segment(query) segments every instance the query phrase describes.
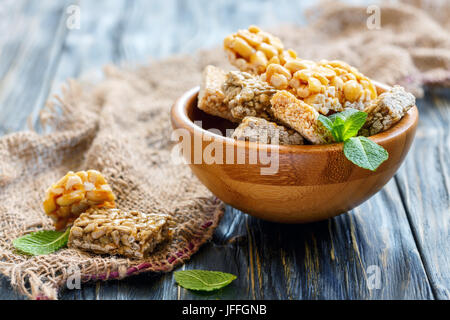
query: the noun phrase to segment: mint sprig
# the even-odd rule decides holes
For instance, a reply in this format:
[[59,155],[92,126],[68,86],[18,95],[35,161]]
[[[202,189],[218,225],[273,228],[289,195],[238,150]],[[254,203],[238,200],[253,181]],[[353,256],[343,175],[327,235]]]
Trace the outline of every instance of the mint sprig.
[[182,287],[186,289],[194,290],[199,291],[212,291],[220,289],[228,285],[238,277],[232,274],[215,271],[199,270],[185,270],[183,271],[178,271],[174,273],[175,281]]
[[320,115],[318,119],[331,134],[336,142],[344,142],[344,153],[348,160],[358,166],[368,170],[375,171],[382,163],[388,159],[389,155],[387,151],[381,146],[363,136],[357,136],[359,131],[367,120],[367,113],[357,110],[349,108],[340,113],[337,113],[327,117]]
[[355,164],[361,167],[372,171],[376,171],[380,164],[387,160],[389,156],[388,152],[384,148],[372,141],[365,137],[361,136],[359,137],[353,137],[349,139],[344,142],[344,153],[349,160]]
[[34,232],[18,238],[13,241],[13,246],[19,251],[26,254],[35,256],[40,255],[44,255],[52,253],[58,250],[66,245],[68,241],[70,231],[70,227],[64,232],[60,232],[49,230],[45,230]]

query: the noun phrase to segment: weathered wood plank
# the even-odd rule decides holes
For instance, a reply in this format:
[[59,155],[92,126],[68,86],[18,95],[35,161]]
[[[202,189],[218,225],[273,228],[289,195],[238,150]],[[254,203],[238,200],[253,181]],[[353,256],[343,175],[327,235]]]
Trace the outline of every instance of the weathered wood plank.
[[[221,224],[217,230],[211,243],[206,245],[184,266],[178,269],[205,269],[229,272],[237,275],[238,279],[228,287],[213,293],[196,293],[177,287],[174,283],[172,274],[160,275],[151,275],[145,274],[121,281],[84,285],[83,290],[97,288],[96,298],[105,299],[433,299],[433,294],[408,224],[407,217],[399,197],[395,181],[391,181],[386,188],[368,202],[349,213],[328,221],[305,225],[283,225],[270,223],[255,219],[229,207]],[[380,273],[380,286],[370,290],[369,286],[377,269]]]
[[167,0],[163,2],[156,0],[149,1],[135,1],[129,4],[128,17],[123,25],[123,32],[120,45],[120,51],[126,60],[132,62],[145,62],[150,58],[161,58],[172,54],[187,53],[193,53],[200,49],[219,45],[226,35],[240,28],[245,28],[252,24],[257,24],[265,27],[269,27],[281,23],[296,23],[300,24],[304,21],[302,11],[306,4],[302,2],[293,2],[289,0],[278,1],[266,0],[250,0],[245,2],[236,0],[218,0],[214,1],[204,0],[191,1],[173,0]]
[[0,300],[23,300],[26,298],[25,297],[19,294],[11,287],[9,279],[2,275],[0,275]]
[[[331,220],[314,224],[295,226],[278,225],[254,219],[228,207],[227,212],[211,243],[205,245],[183,268],[220,270],[238,275],[238,279],[230,286],[212,294],[198,294],[176,287],[172,274],[144,274],[121,281],[103,282],[84,284],[82,290],[62,291],[62,299],[313,299],[433,299],[433,294],[438,298],[448,298],[448,255],[439,253],[438,248],[448,252],[448,220],[444,217],[448,208],[448,146],[442,138],[441,143],[429,148],[430,155],[420,156],[421,148],[416,145],[414,153],[419,158],[411,160],[411,155],[395,180],[369,201],[352,212]],[[159,58],[175,53],[190,53],[202,48],[219,44],[225,34],[254,23],[267,27],[281,23],[302,23],[301,10],[306,4],[289,1],[251,0],[244,2],[236,0],[196,1],[171,0],[165,1],[80,1],[81,15],[81,30],[69,30],[65,45],[55,59],[48,57],[45,61],[59,61],[58,67],[45,68],[47,76],[41,94],[33,96],[27,95],[28,99],[9,98],[9,94],[1,95],[4,87],[0,82],[0,125],[13,124],[8,130],[17,130],[23,127],[26,117],[33,109],[35,114],[42,104],[52,76],[52,91],[57,92],[61,82],[70,77],[83,76],[91,78],[101,76],[101,66],[107,63],[144,62],[150,57]],[[0,59],[0,76],[17,79],[16,70],[10,66],[19,65],[18,69],[23,77],[38,70],[20,59],[33,56],[26,38],[15,37],[2,51],[8,59]],[[16,12],[16,18],[26,11],[33,21],[41,21],[52,12],[61,12],[47,7],[28,6],[27,1],[15,1],[12,13]],[[437,114],[421,114],[421,120],[431,117],[425,128],[434,127],[437,121],[444,122],[448,134],[448,106],[437,110],[445,115],[436,120]],[[372,271],[369,266],[381,267],[381,288],[373,290],[368,288],[366,279],[371,279]],[[3,100],[16,102],[21,111],[12,118],[4,116]],[[402,172],[415,172],[423,166],[418,159],[435,164],[417,174],[412,183]],[[0,299],[14,299],[18,296],[9,291],[7,281],[1,281]],[[433,185],[438,170],[443,170],[447,173],[437,184]],[[36,86],[36,78],[27,78],[26,87]],[[440,136],[428,135],[423,144],[431,143]],[[38,56],[43,54],[42,44],[35,43],[41,50],[34,51]],[[40,35],[38,42],[52,37]],[[15,123],[15,118],[23,118],[21,123]],[[410,232],[409,221],[413,227],[414,235]],[[21,92],[9,89],[15,95]],[[9,25],[16,25],[11,18]],[[403,204],[396,183],[400,188]],[[436,195],[444,199],[441,203]]]
[[250,223],[254,220],[237,210],[227,206],[226,212],[220,225],[216,231],[211,243],[206,245],[184,266],[179,269],[196,269],[215,270],[235,274],[238,278],[231,285],[216,292],[208,293],[198,293],[179,288],[179,299],[254,299],[252,287],[254,283],[254,277],[253,273],[255,264],[252,253],[254,246],[253,240],[248,232]]
[[[212,299],[224,299],[228,298],[249,299],[433,299],[432,293],[413,238],[410,232],[406,215],[401,203],[395,200],[399,197],[395,181],[391,181],[386,188],[368,202],[349,213],[328,221],[304,225],[283,225],[266,222],[234,212],[228,212],[211,245],[207,246],[185,266],[190,269],[198,268],[217,269],[233,273],[240,277],[228,288],[206,297]],[[372,290],[368,286],[376,269],[380,271],[380,287]],[[182,298],[193,299],[205,297],[182,289]]]
[[[60,49],[64,40],[64,32],[61,19],[66,1],[37,1],[16,0],[12,1],[2,1],[0,16],[0,105],[0,135],[24,128],[30,114],[35,114],[42,106],[49,92],[49,83],[57,63]],[[12,290],[8,280],[0,275],[0,300],[7,299],[19,299],[24,298]]]
[[113,63],[120,64],[124,57],[120,52],[120,45],[122,37],[123,20],[130,2],[121,0],[111,2],[103,0],[97,1],[82,0],[79,2],[80,14],[80,29],[73,29],[69,31],[61,56],[61,59],[54,77],[52,85],[52,92],[59,92],[61,85],[69,78],[81,77],[94,81],[102,78],[102,69],[104,65]]
[[424,263],[426,271],[435,295],[439,299],[450,299],[450,276],[449,272],[450,264],[450,166],[450,127],[450,91],[439,94],[433,93],[427,94],[426,98],[418,102],[420,113],[420,120],[416,139],[410,155],[396,177],[414,235]]
[[66,32],[64,16],[64,9],[68,0],[55,2],[50,0],[44,1],[19,1],[20,7],[15,4],[8,9],[7,21],[9,27],[2,29],[2,48],[0,60],[5,61],[0,70],[1,75],[0,86],[0,134],[23,129],[29,116],[35,117],[44,104],[49,92],[49,85],[54,73],[64,41]]

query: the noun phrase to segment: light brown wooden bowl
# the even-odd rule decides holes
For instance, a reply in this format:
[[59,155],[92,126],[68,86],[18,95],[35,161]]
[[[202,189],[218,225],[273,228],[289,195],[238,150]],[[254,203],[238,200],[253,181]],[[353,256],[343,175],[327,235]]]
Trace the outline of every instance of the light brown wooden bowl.
[[[174,129],[185,129],[187,136],[182,143],[183,147],[191,151],[191,156],[184,154],[194,173],[209,190],[224,202],[242,211],[262,219],[283,223],[303,223],[323,220],[346,212],[357,206],[379,191],[395,174],[408,152],[413,141],[418,121],[418,110],[414,106],[403,119],[389,130],[369,138],[384,147],[389,153],[389,158],[374,172],[357,167],[345,158],[343,151],[343,144],[294,146],[276,146],[240,141],[207,131],[212,128],[220,129],[222,133],[227,129],[237,126],[225,120],[207,114],[197,108],[197,97],[199,88],[194,88],[183,95],[174,105],[171,112],[171,119]],[[223,159],[223,164],[210,164],[202,163],[194,164],[194,139],[202,152],[212,143],[224,149],[234,150],[234,161],[239,151],[245,153],[246,164],[226,164],[226,152],[215,154],[219,159]],[[260,169],[268,167],[258,161],[254,164],[249,164],[249,152],[279,152],[279,171],[273,175],[261,175]],[[377,88],[380,93],[389,88],[377,83]],[[202,120],[202,127],[192,122]]]

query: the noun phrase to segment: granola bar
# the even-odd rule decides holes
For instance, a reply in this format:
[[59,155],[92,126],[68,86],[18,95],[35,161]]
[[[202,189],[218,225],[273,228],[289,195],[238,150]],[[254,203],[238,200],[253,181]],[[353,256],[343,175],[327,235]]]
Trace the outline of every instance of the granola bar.
[[242,122],[235,130],[232,136],[234,139],[268,144],[291,145],[300,145],[304,144],[304,139],[300,134],[293,130],[285,128],[285,127],[261,118],[251,117],[245,117]]
[[276,119],[280,121],[283,124],[297,131],[305,138],[314,144],[323,144],[332,143],[334,140],[331,134],[323,126],[318,120],[319,114],[315,109],[301,100],[296,98],[293,94],[283,90],[276,93],[271,99],[272,107],[272,113]]
[[360,132],[361,135],[370,136],[387,130],[399,121],[415,104],[415,98],[412,94],[405,91],[403,87],[399,86],[395,86],[387,92],[381,94],[376,101],[375,101],[368,107],[364,110],[368,115],[366,122]]
[[120,255],[126,256],[132,258],[144,258],[145,255],[152,252],[157,245],[169,239],[172,232],[170,228],[170,224],[171,220],[170,216],[163,214],[146,214],[135,211],[125,211],[118,209],[89,209],[76,220],[70,231],[68,246],[71,248],[75,248],[101,254]]
[[248,116],[253,116],[270,119],[269,112],[271,106],[270,99],[277,90],[257,77],[245,72],[233,71],[228,73],[227,73],[225,82],[223,86],[223,90],[225,95],[225,104],[227,104],[234,118],[238,119],[242,119]]
[[204,71],[202,77],[202,82],[198,98],[198,108],[209,114],[227,119],[234,122],[239,122],[239,120],[234,118],[226,103],[224,102],[225,96],[223,90],[223,86],[226,80],[226,72],[214,66],[207,66]]
[[83,212],[92,207],[106,207],[111,208],[115,207],[115,197],[110,187],[101,173],[95,170],[90,170],[86,171],[80,171],[75,173],[70,170],[65,176],[55,183],[47,190],[45,199],[43,202],[43,207],[46,214],[52,219],[57,230],[64,229],[67,225],[71,225],[76,218]]

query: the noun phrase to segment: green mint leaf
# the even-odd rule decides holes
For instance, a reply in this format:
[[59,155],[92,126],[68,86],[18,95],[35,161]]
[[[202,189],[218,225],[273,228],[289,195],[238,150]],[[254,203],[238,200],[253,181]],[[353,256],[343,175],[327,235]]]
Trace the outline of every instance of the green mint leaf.
[[184,271],[178,271],[174,273],[175,281],[182,287],[186,289],[201,291],[212,291],[220,289],[228,285],[238,277],[232,274],[219,272],[215,271],[197,270],[186,270]]
[[31,233],[16,239],[13,242],[14,247],[21,252],[26,254],[33,255],[44,255],[52,253],[58,250],[66,245],[69,237],[70,227],[64,232],[60,232],[48,230],[44,230]]
[[359,136],[361,137],[354,137],[349,139],[344,142],[344,153],[348,160],[358,166],[368,170],[375,171],[384,161],[388,159],[389,155],[387,151],[384,148],[365,137]]
[[332,123],[334,123],[336,119],[339,115],[339,113],[335,113],[327,117]]
[[333,122],[327,117],[320,114],[319,113],[318,121],[331,133],[333,137],[336,142],[339,142],[338,138],[335,134],[335,131],[333,127]]
[[333,131],[333,122],[327,117],[320,114],[319,115],[318,120],[322,123],[324,127],[328,129],[332,134]]
[[338,115],[334,118],[333,125],[333,132],[332,130],[333,138],[334,136],[336,142],[344,142],[343,137],[343,135],[345,127],[345,119],[343,118]]
[[359,110],[351,108],[346,108],[346,109],[339,113],[338,114],[339,116],[344,118],[345,122],[346,121],[353,115],[360,112]]
[[333,122],[334,122],[336,118],[341,118],[344,122],[346,121],[354,114],[361,111],[351,108],[347,108],[341,112],[332,114],[328,118]]
[[342,140],[345,141],[351,138],[351,137],[355,137],[366,121],[367,117],[367,113],[361,111],[353,110],[357,112],[353,112],[346,117],[346,119],[343,130],[342,135]]
[[363,126],[367,118],[367,113],[355,109],[349,108],[341,112],[329,116],[330,121],[333,123],[333,129],[340,142],[343,142],[352,137],[356,136],[361,127]]
[[328,117],[323,116],[319,114],[319,121],[330,131],[334,138],[336,142],[343,142],[357,135],[359,131],[366,121],[367,117],[367,113],[354,109],[348,108],[342,112],[333,114]]

